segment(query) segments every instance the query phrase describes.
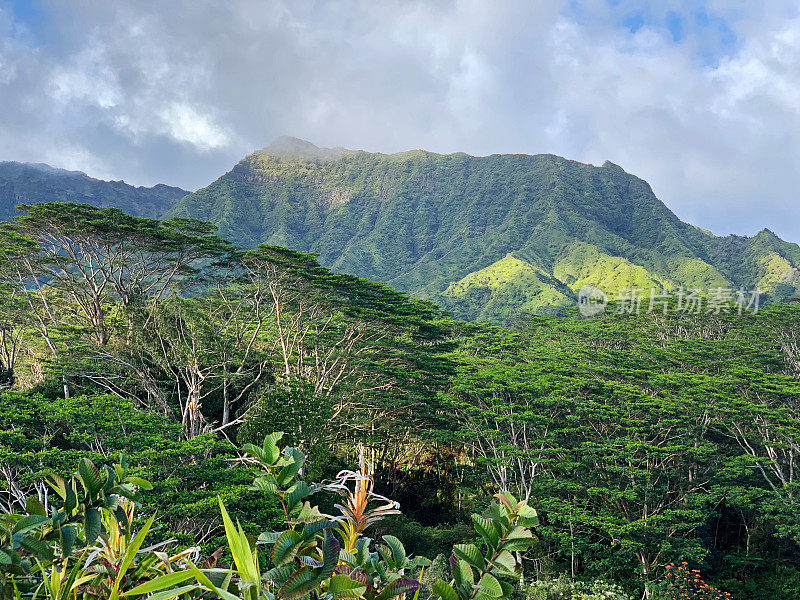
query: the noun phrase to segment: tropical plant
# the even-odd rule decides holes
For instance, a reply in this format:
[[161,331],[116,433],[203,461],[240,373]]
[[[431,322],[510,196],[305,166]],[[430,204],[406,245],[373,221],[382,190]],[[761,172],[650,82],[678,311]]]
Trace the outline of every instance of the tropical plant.
[[140,489],[150,489],[150,483],[129,473],[124,454],[117,465],[99,468],[88,458],[81,459],[77,471],[70,477],[52,476],[47,482],[60,500],[59,505],[50,502],[46,504],[34,498],[29,498],[24,513],[0,514],[0,589],[4,597],[39,588],[51,598],[61,598],[92,577],[75,568],[70,561],[77,552],[85,553],[87,548],[93,545],[104,531],[102,514],[107,514],[117,522],[130,524],[129,513],[124,507],[125,499],[132,504],[140,499]]

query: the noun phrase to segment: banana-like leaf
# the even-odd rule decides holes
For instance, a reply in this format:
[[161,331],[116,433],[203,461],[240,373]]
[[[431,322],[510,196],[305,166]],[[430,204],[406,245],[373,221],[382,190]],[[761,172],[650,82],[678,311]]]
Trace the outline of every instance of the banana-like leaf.
[[79,464],[78,471],[83,485],[87,493],[92,496],[96,496],[102,489],[102,478],[99,470],[89,458],[82,458]]
[[278,566],[286,563],[292,560],[296,554],[304,540],[303,536],[299,532],[289,529],[282,533],[275,543],[271,555],[271,559],[274,564]]
[[386,535],[381,538],[388,545],[391,550],[394,564],[393,567],[397,569],[402,569],[406,561],[406,553],[403,545],[397,537],[390,535]]
[[408,578],[400,578],[393,581],[388,585],[376,596],[374,600],[390,600],[408,592],[420,589],[421,583],[416,580]]
[[477,547],[473,544],[458,544],[453,546],[453,553],[459,558],[464,560],[477,570],[482,571],[485,566],[485,559]]

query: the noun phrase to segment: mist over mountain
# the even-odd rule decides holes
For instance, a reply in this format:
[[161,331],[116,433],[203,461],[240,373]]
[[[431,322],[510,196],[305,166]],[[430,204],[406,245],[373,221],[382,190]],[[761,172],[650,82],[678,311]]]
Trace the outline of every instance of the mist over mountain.
[[760,288],[779,298],[795,294],[799,283],[800,248],[765,230],[753,237],[735,236],[718,237],[680,220],[654,194],[648,183],[608,161],[599,168],[552,155],[496,155],[476,157],[461,153],[441,155],[419,150],[388,155],[341,148],[319,148],[307,141],[285,137],[241,160],[234,168],[207,187],[181,198],[167,214],[208,220],[219,226],[219,234],[247,248],[264,243],[318,253],[322,264],[342,272],[387,282],[391,287],[440,303],[458,317],[506,323],[521,314],[552,312],[573,303],[578,289],[589,284],[611,293],[624,288]]
[[151,187],[135,187],[120,181],[105,181],[92,178],[82,172],[59,169],[40,163],[0,162],[0,220],[8,220],[17,213],[16,207],[22,204],[35,204],[45,202],[64,202],[85,203],[100,207],[115,207],[135,216],[161,217],[183,196],[190,192],[180,188],[161,184]]

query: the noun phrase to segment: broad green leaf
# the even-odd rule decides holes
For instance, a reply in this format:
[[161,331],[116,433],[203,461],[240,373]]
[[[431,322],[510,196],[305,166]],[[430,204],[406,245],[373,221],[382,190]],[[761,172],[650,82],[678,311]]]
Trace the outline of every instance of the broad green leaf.
[[406,560],[406,553],[403,545],[397,537],[390,535],[386,535],[381,538],[391,549],[395,568],[399,569],[402,568]]
[[140,595],[154,592],[169,588],[193,578],[194,576],[191,571],[183,570],[157,577],[133,588],[119,595],[128,596]]
[[31,515],[47,516],[47,512],[44,505],[36,498],[32,497],[26,498],[26,512]]
[[102,488],[102,481],[100,471],[89,458],[82,458],[79,464],[78,470],[82,483],[88,494],[95,496],[99,493]]
[[499,573],[505,575],[516,575],[518,568],[518,564],[516,560],[510,552],[506,550],[504,550],[495,557],[493,564],[497,568]]
[[304,540],[303,536],[298,532],[290,529],[283,532],[275,543],[271,555],[271,559],[275,565],[279,566],[292,560],[297,552],[301,544]]
[[86,510],[84,517],[84,533],[87,545],[92,545],[101,532],[101,516],[97,508],[90,508]]
[[[366,590],[366,586],[359,582],[351,579],[345,575],[334,575],[329,579],[328,592],[335,597],[344,598],[358,598],[362,596]],[[382,597],[380,600],[384,600]]]
[[311,493],[311,488],[303,481],[296,482],[287,495],[286,500],[289,511],[293,511],[298,503],[305,498]]
[[517,527],[509,533],[506,540],[502,545],[502,549],[510,551],[522,551],[526,550],[534,543],[535,539],[531,531],[523,527]]
[[263,450],[266,462],[271,465],[278,461],[280,457],[280,451],[277,444],[285,434],[282,432],[274,432],[267,436],[266,437],[263,446]]
[[293,574],[279,591],[278,596],[287,600],[293,600],[301,597],[305,595],[317,585],[317,579],[312,569],[304,566]]
[[477,570],[482,571],[485,565],[485,560],[478,548],[473,544],[458,544],[453,546],[453,553],[459,558],[464,560]]
[[457,560],[452,574],[457,585],[461,585],[467,583],[471,584],[474,583],[474,574],[469,564],[462,559]]
[[289,461],[287,465],[281,468],[276,477],[278,485],[285,486],[298,474],[305,461],[305,457],[303,453],[296,449],[292,448],[287,448],[287,460]]
[[473,524],[476,531],[484,540],[490,548],[495,549],[500,539],[500,530],[496,522],[490,519],[482,517],[473,513],[472,518]]
[[127,478],[127,482],[135,485],[144,490],[152,490],[153,486],[150,482],[144,479],[139,477],[134,476]]
[[433,584],[433,589],[434,593],[438,595],[443,600],[460,600],[458,595],[449,583],[447,583],[442,580],[438,580]]
[[494,598],[499,598],[503,596],[503,590],[497,579],[489,573],[485,573],[481,578],[478,585],[483,592]]
[[41,524],[50,520],[45,516],[33,514],[24,517],[15,524],[12,531],[15,534],[22,533],[35,528]]
[[391,582],[376,596],[374,600],[390,600],[396,597],[411,591],[415,591],[420,589],[421,585],[417,580],[402,577]]

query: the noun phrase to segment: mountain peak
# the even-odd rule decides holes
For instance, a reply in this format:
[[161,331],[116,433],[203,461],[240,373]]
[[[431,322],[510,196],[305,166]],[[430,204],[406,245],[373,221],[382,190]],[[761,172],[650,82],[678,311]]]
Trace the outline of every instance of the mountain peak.
[[608,160],[607,160],[603,163],[602,168],[604,168],[613,169],[624,172],[624,169],[619,165]]
[[308,141],[289,136],[280,136],[260,152],[271,155],[296,158],[334,159],[353,151],[342,147],[328,148],[319,147]]

